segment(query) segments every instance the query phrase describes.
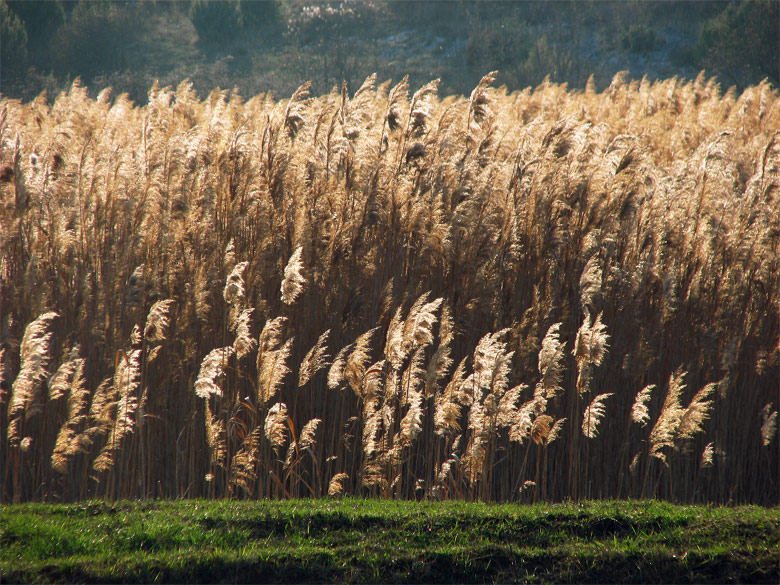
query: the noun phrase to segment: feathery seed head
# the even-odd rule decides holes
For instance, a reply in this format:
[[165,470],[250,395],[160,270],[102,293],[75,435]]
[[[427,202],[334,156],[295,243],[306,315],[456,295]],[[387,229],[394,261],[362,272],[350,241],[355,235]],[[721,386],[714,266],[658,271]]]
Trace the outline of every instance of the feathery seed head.
[[316,344],[307,353],[302,362],[299,371],[299,376],[298,387],[302,387],[319,371],[329,365],[328,360],[330,356],[327,353],[327,343],[330,330],[328,328],[319,338]]
[[338,473],[332,477],[329,483],[328,496],[335,497],[343,495],[346,483],[349,478],[348,474],[344,473]]
[[655,384],[649,384],[637,393],[631,412],[631,421],[637,423],[642,427],[646,426],[650,418],[649,411],[647,407],[647,402],[650,400],[652,392],[655,388]]
[[231,345],[226,347],[214,349],[203,359],[198,376],[195,383],[195,392],[198,397],[205,400],[212,396],[222,397],[223,393],[222,388],[218,385],[217,380],[224,375],[228,360],[236,352]]
[[538,368],[541,375],[541,379],[539,383],[544,391],[547,398],[553,398],[561,389],[560,383],[562,378],[563,364],[562,365],[565,344],[560,342],[559,333],[561,323],[556,323],[551,325],[542,341],[542,346],[538,356]]
[[238,359],[241,359],[254,351],[257,346],[257,341],[252,335],[252,322],[255,308],[241,310],[237,318],[236,335],[233,345],[234,350]]
[[763,446],[768,447],[776,433],[778,417],[778,411],[776,410],[772,412],[773,403],[770,402],[763,407],[761,411],[762,423],[760,430]]
[[245,298],[245,290],[244,273],[248,265],[246,260],[235,265],[226,280],[223,296],[226,303],[230,305],[240,304]]
[[275,450],[279,449],[287,442],[288,418],[287,407],[285,403],[275,403],[269,410],[264,425],[264,434]]
[[601,364],[609,347],[608,341],[609,337],[606,333],[606,327],[601,321],[601,313],[599,313],[594,321],[591,315],[587,315],[578,331],[573,352],[578,368],[577,390],[581,393],[586,392],[589,387],[592,374],[592,368]]
[[536,445],[545,445],[550,434],[553,422],[553,418],[548,415],[542,414],[534,419],[531,428],[531,438]]
[[303,248],[300,245],[294,252],[290,258],[284,270],[284,277],[281,286],[282,299],[284,303],[289,305],[293,304],[302,291],[307,282],[302,272],[303,268],[302,253]]
[[170,312],[174,303],[174,299],[168,299],[155,302],[149,312],[144,330],[144,336],[148,342],[160,342],[167,339],[168,329],[170,325]]
[[328,372],[328,387],[332,390],[338,389],[344,379],[344,371],[347,359],[355,347],[354,342],[341,349],[334,360]]
[[605,414],[606,410],[604,403],[606,399],[613,395],[613,393],[606,393],[596,396],[586,409],[583,415],[582,432],[587,438],[594,438],[598,436],[598,427]]

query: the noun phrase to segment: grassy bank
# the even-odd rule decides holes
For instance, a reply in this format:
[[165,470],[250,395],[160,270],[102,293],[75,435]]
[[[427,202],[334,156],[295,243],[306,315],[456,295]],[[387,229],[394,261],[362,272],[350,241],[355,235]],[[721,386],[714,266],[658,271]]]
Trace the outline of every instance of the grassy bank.
[[104,503],[95,501],[69,505],[32,504],[0,507],[0,582],[500,582],[777,582],[780,577],[780,508],[679,506],[652,501],[519,506],[466,503],[424,503],[346,499],[273,502],[223,502],[185,501]]

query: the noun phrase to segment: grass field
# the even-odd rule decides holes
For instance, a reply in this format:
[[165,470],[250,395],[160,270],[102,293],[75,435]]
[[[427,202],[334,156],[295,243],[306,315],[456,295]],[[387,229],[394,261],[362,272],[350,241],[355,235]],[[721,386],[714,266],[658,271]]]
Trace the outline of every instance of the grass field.
[[613,501],[527,506],[453,502],[441,503],[348,499],[338,500],[245,501],[87,502],[69,505],[26,504],[0,507],[0,582],[572,582],[777,583],[780,576],[780,512],[779,508],[682,506],[653,501]]

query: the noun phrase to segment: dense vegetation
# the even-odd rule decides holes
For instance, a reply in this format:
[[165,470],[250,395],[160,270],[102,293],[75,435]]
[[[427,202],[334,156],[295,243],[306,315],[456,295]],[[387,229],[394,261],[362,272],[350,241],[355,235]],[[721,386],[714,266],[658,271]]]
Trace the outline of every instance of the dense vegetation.
[[776,583],[780,577],[780,511],[752,507],[720,508],[674,506],[655,502],[607,502],[526,507],[455,503],[376,502],[348,499],[341,501],[244,502],[86,503],[75,505],[25,505],[0,507],[0,577],[9,582],[144,582],[329,582],[352,583],[409,582],[652,583]]
[[509,500],[651,497],[685,501],[779,503],[780,485],[777,427],[780,320],[780,141],[780,98],[769,83],[723,94],[713,80],[630,82],[618,75],[605,92],[575,92],[550,83],[516,94],[494,89],[488,74],[468,98],[438,97],[435,80],[410,94],[406,81],[376,86],[372,76],[352,96],[345,90],[312,99],[304,86],[283,102],[216,91],[201,102],[186,83],[174,90],[154,87],[144,108],[104,91],[94,100],[77,84],[53,103],[4,100],[0,109],[0,224],[2,329],[0,341],[0,499],[7,501],[134,497],[299,497],[341,493],[410,498]]

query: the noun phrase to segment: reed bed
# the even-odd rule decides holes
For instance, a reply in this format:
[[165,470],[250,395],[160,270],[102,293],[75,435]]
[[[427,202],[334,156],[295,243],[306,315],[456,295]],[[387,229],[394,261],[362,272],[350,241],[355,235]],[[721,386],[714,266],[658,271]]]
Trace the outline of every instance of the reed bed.
[[0,501],[181,497],[280,498],[352,495],[380,497],[514,501],[653,497],[692,502],[780,503],[780,450],[777,429],[780,381],[780,98],[770,83],[723,93],[715,79],[631,81],[620,73],[604,91],[575,91],[550,83],[508,95],[488,74],[468,97],[438,96],[436,80],[418,89],[369,77],[353,95],[343,88],[313,99],[305,84],[286,100],[216,90],[201,101],[188,85],[150,89],[148,105],[140,107],[106,89],[92,100],[78,83],[50,103],[42,96],[28,104],[3,98],[0,108],[0,274]]

